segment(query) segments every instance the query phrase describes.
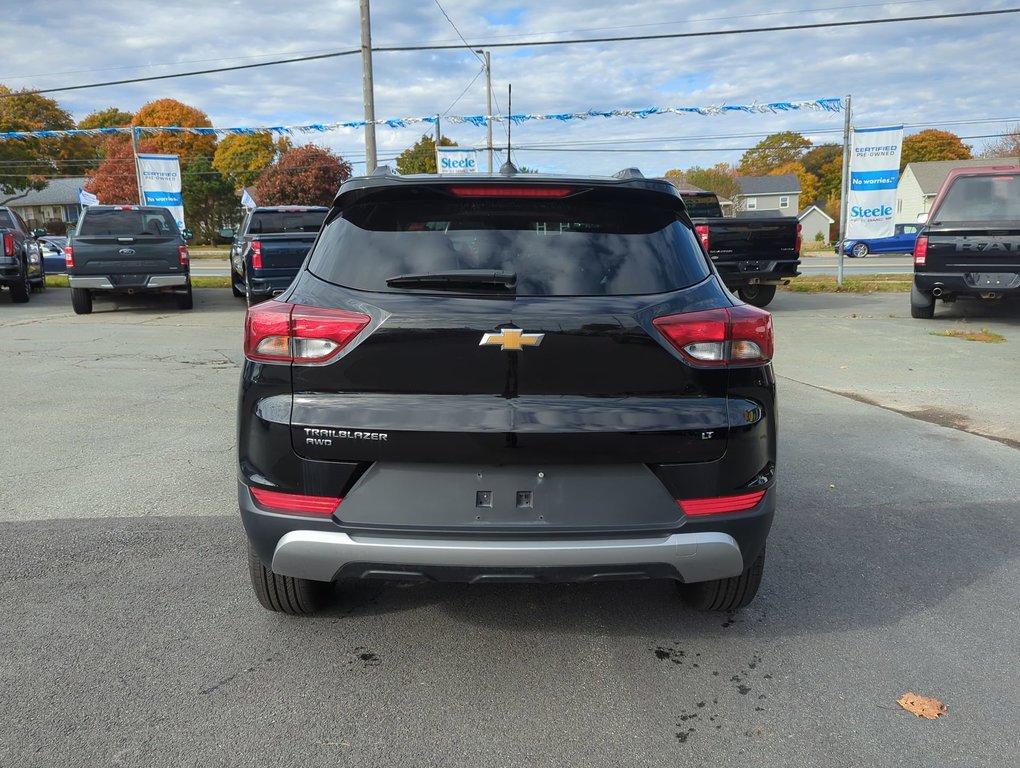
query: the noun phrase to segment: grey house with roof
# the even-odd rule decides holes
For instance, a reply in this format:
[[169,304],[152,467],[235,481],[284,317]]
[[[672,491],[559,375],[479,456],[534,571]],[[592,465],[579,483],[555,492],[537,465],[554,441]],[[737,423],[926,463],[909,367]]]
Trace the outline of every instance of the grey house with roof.
[[753,177],[736,177],[741,190],[735,201],[737,216],[754,215],[762,215],[766,212],[770,215],[781,215],[796,216],[800,209],[800,200],[801,188],[797,176],[793,174]]
[[1007,158],[983,158],[971,160],[934,161],[907,163],[897,186],[895,223],[916,223],[919,215],[928,213],[940,187],[950,171],[955,168],[971,166],[1011,165],[1020,163],[1017,157]]
[[52,233],[63,235],[67,228],[75,224],[79,217],[81,209],[78,193],[80,187],[84,187],[87,177],[53,178],[43,190],[30,190],[25,195],[11,199],[7,206],[18,212],[31,228],[48,228]]

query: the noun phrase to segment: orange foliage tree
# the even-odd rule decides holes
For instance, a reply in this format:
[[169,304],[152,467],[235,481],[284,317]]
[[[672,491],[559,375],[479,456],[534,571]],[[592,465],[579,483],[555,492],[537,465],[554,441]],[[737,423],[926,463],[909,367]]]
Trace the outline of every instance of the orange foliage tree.
[[[85,185],[86,190],[96,195],[102,204],[138,204],[139,198],[135,162],[129,137],[119,135],[108,138],[103,148],[104,158],[98,168],[87,172],[88,180]],[[152,142],[146,139],[139,143],[139,151],[144,153],[156,151]]]
[[[137,126],[182,127],[213,127],[205,112],[172,99],[166,98],[150,102],[141,107],[134,116],[133,124]],[[151,148],[145,151],[161,154],[178,155],[182,169],[193,159],[202,156],[212,158],[217,138],[213,135],[199,136],[183,133],[161,132],[153,134],[141,134]]]

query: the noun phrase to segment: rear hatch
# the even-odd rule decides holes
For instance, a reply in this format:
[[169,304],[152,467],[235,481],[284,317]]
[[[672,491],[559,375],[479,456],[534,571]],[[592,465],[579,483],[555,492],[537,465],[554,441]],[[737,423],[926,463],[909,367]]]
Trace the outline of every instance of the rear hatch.
[[188,271],[187,259],[182,259],[181,247],[185,244],[168,209],[119,208],[92,208],[87,210],[73,239],[74,268],[70,271],[76,276],[108,276],[115,286],[123,279],[132,280],[137,277],[158,274],[184,273]]
[[[682,222],[679,199],[659,192],[570,185],[498,186],[475,184],[434,184],[358,191],[329,218],[304,271],[286,298],[258,308],[258,313],[291,312],[313,336],[334,321],[352,323],[353,340],[325,364],[293,365],[292,442],[297,454],[315,460],[516,464],[558,461],[607,464],[709,461],[725,454],[731,417],[725,368],[688,365],[652,321],[658,318],[731,306],[731,301],[713,277],[691,228]],[[741,426],[748,408],[740,406]]]

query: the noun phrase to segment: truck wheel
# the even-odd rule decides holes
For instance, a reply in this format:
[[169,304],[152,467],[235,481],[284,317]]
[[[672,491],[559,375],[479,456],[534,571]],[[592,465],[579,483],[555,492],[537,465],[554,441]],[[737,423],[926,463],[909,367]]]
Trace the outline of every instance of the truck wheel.
[[920,291],[915,284],[911,286],[910,299],[910,305],[911,317],[917,319],[932,319],[934,316],[935,298],[929,293]]
[[238,275],[231,269],[230,273],[231,289],[232,295],[235,297],[240,298],[245,296],[245,292],[237,287],[239,282],[243,283],[243,279],[238,280]]
[[190,280],[186,287],[186,291],[178,293],[175,296],[178,309],[185,310],[189,310],[193,308],[193,299],[192,286]]
[[690,584],[678,584],[682,599],[689,605],[699,610],[728,612],[737,610],[749,604],[756,595],[762,579],[765,557],[765,549],[763,545],[762,551],[751,565],[739,576]]
[[27,263],[22,261],[21,277],[15,282],[10,284],[11,299],[13,303],[27,303],[30,299],[30,285],[27,270]]
[[256,596],[260,604],[268,610],[293,615],[308,615],[314,613],[325,604],[330,584],[301,578],[284,576],[277,574],[265,566],[249,545],[248,558],[250,578]]
[[87,289],[77,288],[70,288],[72,307],[75,313],[80,315],[92,313],[93,308],[93,297]]
[[758,284],[745,286],[738,288],[738,295],[745,303],[760,307],[766,307],[773,299],[776,292],[776,285],[771,285]]
[[867,256],[869,252],[868,244],[859,242],[860,243],[855,243],[851,250],[850,254],[852,257],[863,258]]

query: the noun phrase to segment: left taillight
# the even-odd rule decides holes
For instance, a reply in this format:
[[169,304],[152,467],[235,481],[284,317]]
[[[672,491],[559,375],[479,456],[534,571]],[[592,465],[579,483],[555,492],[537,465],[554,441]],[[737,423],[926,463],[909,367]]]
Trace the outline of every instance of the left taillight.
[[73,252],[73,248],[71,245],[67,245],[64,249],[64,253],[65,263],[66,268],[72,268],[75,266]]
[[797,226],[796,245],[796,253],[799,255],[802,249],[802,224],[798,222]]
[[718,367],[761,364],[771,361],[774,350],[774,337],[771,316],[768,312],[749,305],[736,306],[671,315],[653,319],[653,326],[677,349],[687,362],[700,367]]
[[245,319],[244,348],[247,359],[257,362],[309,364],[320,364],[330,361],[367,326],[371,319],[368,315],[341,310],[293,304],[277,301],[267,301],[248,308]]
[[190,258],[189,250],[187,245],[179,245],[179,260],[180,266],[188,266]]
[[250,491],[254,499],[259,505],[272,511],[284,512],[296,514],[331,515],[343,500],[339,497],[327,497],[288,493],[268,490],[251,487]]
[[913,256],[913,264],[920,266],[926,266],[926,261],[928,246],[928,236],[918,236],[915,241],[915,246]]
[[8,232],[3,234],[3,251],[5,256],[12,257],[15,255],[15,243],[13,234]]
[[695,230],[707,255],[710,251],[710,229],[709,225],[703,224],[699,224],[695,226]]

